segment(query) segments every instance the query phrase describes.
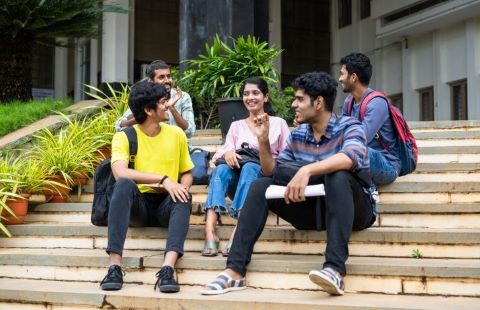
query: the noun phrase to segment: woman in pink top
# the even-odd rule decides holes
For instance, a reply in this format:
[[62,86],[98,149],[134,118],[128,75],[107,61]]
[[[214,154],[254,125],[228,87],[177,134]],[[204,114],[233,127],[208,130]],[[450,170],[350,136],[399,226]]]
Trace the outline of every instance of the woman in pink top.
[[[271,104],[268,100],[268,85],[262,78],[253,77],[246,80],[242,89],[244,103],[249,112],[249,116],[245,119],[233,122],[227,134],[225,143],[215,154],[212,159],[214,163],[218,159],[223,158],[227,164],[219,164],[213,172],[210,181],[208,194],[205,205],[206,219],[204,248],[202,252],[202,256],[217,256],[219,239],[216,235],[216,224],[222,212],[226,212],[234,218],[238,218],[239,212],[242,207],[252,181],[258,178],[260,174],[260,164],[249,162],[240,167],[236,150],[241,149],[245,142],[251,148],[258,150],[258,141],[254,132],[254,118],[267,112],[272,112]],[[287,123],[282,118],[271,116],[269,121],[270,125],[269,135],[271,152],[275,158],[285,147],[287,138],[290,132]],[[227,257],[235,230],[234,228],[228,244],[222,254]],[[232,201],[230,206],[227,210],[226,198],[227,194]]]

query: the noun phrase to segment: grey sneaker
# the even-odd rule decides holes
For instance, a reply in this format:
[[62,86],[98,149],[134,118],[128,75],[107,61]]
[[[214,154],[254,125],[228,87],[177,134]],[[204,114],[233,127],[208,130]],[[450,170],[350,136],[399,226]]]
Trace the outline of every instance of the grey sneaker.
[[318,285],[324,289],[328,293],[331,295],[343,295],[345,287],[344,283],[341,277],[337,273],[337,272],[330,268],[325,268],[321,270],[314,270],[310,271],[309,276],[310,280]]

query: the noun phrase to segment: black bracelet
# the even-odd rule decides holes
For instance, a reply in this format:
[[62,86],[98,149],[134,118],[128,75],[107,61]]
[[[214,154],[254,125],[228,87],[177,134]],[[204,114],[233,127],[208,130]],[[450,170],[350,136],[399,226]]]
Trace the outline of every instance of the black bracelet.
[[166,175],[160,180],[159,184],[163,185],[163,182],[169,177]]

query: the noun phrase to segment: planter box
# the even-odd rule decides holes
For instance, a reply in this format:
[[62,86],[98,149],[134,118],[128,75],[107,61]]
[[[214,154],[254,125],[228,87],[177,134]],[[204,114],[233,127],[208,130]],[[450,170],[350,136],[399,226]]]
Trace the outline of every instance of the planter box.
[[217,100],[221,129],[222,136],[224,139],[227,134],[231,124],[234,121],[244,119],[248,117],[249,113],[243,102],[242,98],[237,97],[227,98]]

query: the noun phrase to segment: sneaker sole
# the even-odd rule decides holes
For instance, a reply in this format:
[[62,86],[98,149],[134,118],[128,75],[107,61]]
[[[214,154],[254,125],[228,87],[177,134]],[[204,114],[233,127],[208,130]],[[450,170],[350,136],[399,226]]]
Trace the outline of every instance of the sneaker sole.
[[105,283],[101,285],[101,289],[104,290],[120,290],[122,288],[123,284],[121,283]]
[[344,291],[339,290],[339,289],[335,284],[331,282],[330,278],[329,278],[321,273],[315,271],[311,271],[309,274],[309,279],[314,283],[318,285],[324,289],[328,294],[339,296],[344,294]]
[[178,285],[162,285],[164,286],[159,286],[159,288],[160,292],[165,293],[174,293],[179,292],[180,288]]
[[221,290],[216,290],[204,289],[200,290],[200,294],[205,295],[217,295],[222,294],[233,291],[238,291],[243,290],[247,288],[246,286],[241,286],[243,287],[234,287],[228,288]]

